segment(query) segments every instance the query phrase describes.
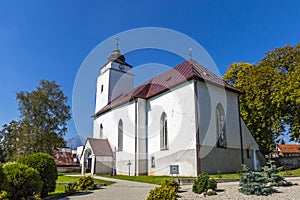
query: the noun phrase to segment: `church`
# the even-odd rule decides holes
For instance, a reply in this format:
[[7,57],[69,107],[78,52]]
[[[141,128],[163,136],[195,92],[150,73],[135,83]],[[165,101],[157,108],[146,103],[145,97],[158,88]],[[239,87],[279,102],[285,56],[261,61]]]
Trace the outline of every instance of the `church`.
[[210,173],[235,173],[245,164],[256,171],[259,167],[263,158],[259,150],[259,147],[240,116],[238,99],[241,91],[228,84],[206,68],[191,58],[179,64],[173,68],[161,74],[134,88],[134,76],[131,65],[127,63],[118,47],[109,55],[107,63],[102,66],[97,81],[96,98],[93,131],[93,138],[87,138],[81,158],[82,173],[85,173],[87,168],[92,174],[103,173],[137,176],[142,175],[167,175],[196,176],[203,172]]

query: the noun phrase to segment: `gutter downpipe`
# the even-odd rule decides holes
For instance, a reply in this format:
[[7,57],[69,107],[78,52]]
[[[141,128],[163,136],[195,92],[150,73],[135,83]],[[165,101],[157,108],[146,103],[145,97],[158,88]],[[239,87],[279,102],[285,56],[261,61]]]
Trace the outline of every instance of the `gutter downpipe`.
[[200,153],[200,144],[199,127],[199,121],[198,100],[198,93],[197,80],[194,80],[194,93],[195,111],[195,121],[196,139],[196,154],[197,172],[197,176],[199,176],[201,172]]

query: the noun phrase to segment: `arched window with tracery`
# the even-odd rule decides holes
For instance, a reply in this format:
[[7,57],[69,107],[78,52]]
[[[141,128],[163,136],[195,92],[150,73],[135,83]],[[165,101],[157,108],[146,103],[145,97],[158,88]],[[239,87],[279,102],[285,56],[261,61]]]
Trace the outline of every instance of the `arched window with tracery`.
[[120,118],[118,125],[118,151],[122,151],[123,149],[123,123],[121,119]]
[[165,150],[168,149],[168,130],[167,115],[163,112],[161,116],[160,123],[160,146],[161,150]]
[[215,114],[216,116],[216,132],[218,140],[217,141],[217,147],[227,148],[226,130],[225,115],[223,107],[221,104],[218,104],[216,108]]

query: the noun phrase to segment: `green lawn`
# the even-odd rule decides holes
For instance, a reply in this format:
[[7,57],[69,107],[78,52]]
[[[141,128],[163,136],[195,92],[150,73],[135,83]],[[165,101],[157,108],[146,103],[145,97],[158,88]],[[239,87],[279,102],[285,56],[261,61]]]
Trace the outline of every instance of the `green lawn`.
[[291,170],[283,171],[279,172],[280,175],[285,176],[295,176],[295,177],[299,176],[300,178],[300,167],[299,169]]
[[[108,174],[101,174],[97,175],[100,176],[125,180],[140,182],[155,184],[160,185],[164,180],[173,178],[177,179],[177,177],[173,177],[167,176],[130,176],[120,175],[112,176]],[[214,174],[209,176],[212,178],[228,178],[237,179],[241,176],[239,174],[235,173],[231,174]],[[279,174],[283,176],[300,176],[300,167],[299,169],[286,171],[281,171]],[[178,177],[179,178],[193,178],[191,177]]]
[[[49,194],[53,194],[51,195],[56,194],[64,194],[65,192],[65,188],[66,184],[57,184],[60,183],[77,182],[79,178],[79,175],[78,177],[68,176],[63,175],[59,174],[58,177],[56,186],[56,190],[53,192]],[[97,184],[103,184],[110,185],[114,183],[114,182],[102,180],[96,179],[94,179],[94,182]]]
[[162,181],[172,178],[173,177],[165,176],[132,176],[118,175],[114,176],[102,174],[99,174],[99,176],[107,177],[110,178],[114,178],[123,180],[127,180],[132,181],[141,182],[153,184],[157,184],[160,185]]
[[230,179],[232,178],[233,179],[237,179],[241,176],[240,175],[235,173],[233,174],[214,174],[209,176],[212,178],[225,178],[228,179],[226,178]]

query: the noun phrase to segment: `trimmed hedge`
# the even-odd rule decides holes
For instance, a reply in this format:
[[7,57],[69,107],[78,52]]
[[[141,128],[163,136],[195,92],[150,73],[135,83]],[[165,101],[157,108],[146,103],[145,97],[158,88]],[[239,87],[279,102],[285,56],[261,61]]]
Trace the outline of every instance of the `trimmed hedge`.
[[56,181],[58,177],[57,168],[57,167],[54,161],[53,157],[45,153],[35,153],[37,154],[33,154],[20,158],[18,162],[25,164],[37,170],[39,173],[43,182],[43,185],[41,193],[41,197],[43,197],[47,196],[49,192],[54,192],[56,187]]
[[7,192],[8,199],[13,200],[19,200],[23,198],[27,199],[30,198],[34,197],[36,194],[40,194],[43,184],[38,171],[35,169],[23,164],[19,163],[7,163],[4,167],[4,172],[6,175],[8,182],[8,187],[9,185]]

